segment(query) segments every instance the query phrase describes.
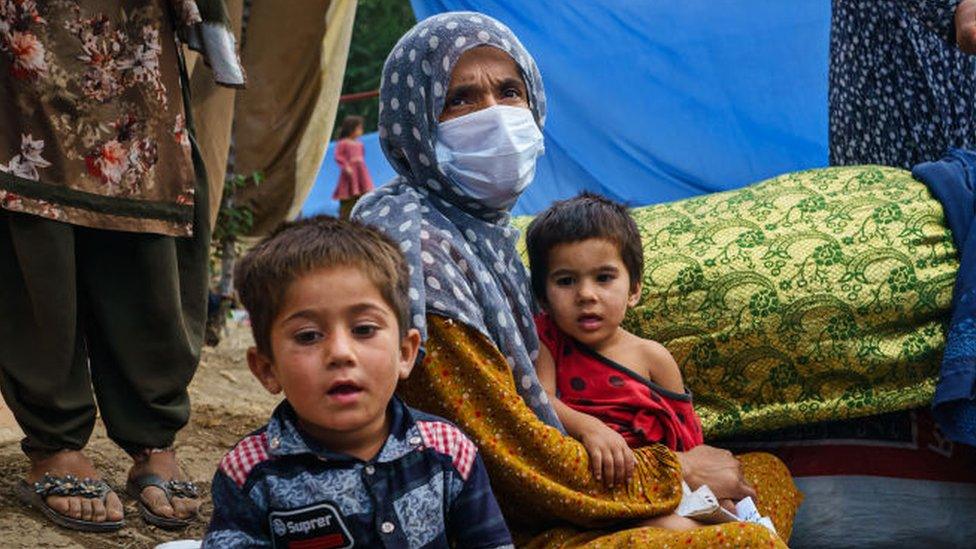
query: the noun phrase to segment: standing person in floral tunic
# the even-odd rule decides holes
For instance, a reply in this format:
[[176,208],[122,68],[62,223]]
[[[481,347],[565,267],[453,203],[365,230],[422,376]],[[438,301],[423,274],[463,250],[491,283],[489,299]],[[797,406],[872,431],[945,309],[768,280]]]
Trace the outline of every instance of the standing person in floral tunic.
[[829,88],[829,151],[831,165],[881,164],[909,169],[920,162],[940,159],[949,147],[976,148],[976,0],[872,0],[868,1],[834,0],[832,6]]
[[187,388],[197,365],[204,328],[209,230],[207,219],[206,180],[188,128],[188,108],[184,103],[177,32],[206,55],[220,84],[239,86],[244,83],[221,2],[181,0],[0,0],[0,221],[0,390],[26,435],[21,446],[32,464],[17,494],[56,523],[74,529],[105,531],[123,526],[122,503],[83,452],[93,428],[98,407],[110,437],[134,459],[126,485],[146,520],[162,527],[184,527],[200,506],[194,485],[183,480],[172,446],[176,432],[186,424],[190,412]]

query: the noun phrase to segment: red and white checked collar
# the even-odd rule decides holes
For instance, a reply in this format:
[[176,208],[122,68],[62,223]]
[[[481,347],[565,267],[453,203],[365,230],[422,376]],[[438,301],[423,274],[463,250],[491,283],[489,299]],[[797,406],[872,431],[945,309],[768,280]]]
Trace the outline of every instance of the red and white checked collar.
[[220,469],[240,487],[243,487],[250,473],[258,464],[269,459],[267,444],[267,432],[263,432],[243,438],[234,448],[223,457],[220,463]]
[[459,428],[448,423],[436,421],[417,421],[416,425],[423,440],[424,445],[452,458],[453,465],[463,479],[467,479],[477,454],[477,447]]

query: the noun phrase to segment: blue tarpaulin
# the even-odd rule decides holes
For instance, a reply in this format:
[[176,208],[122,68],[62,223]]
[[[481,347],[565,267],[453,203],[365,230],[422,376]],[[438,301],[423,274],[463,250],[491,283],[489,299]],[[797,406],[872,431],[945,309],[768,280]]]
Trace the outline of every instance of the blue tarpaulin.
[[[546,153],[540,161],[535,180],[515,207],[515,214],[534,213],[583,189],[595,191],[636,206],[734,188],[786,172],[827,165],[827,85],[830,2],[826,0],[696,0],[674,1],[454,0],[412,0],[418,20],[444,11],[471,10],[489,14],[510,26],[538,62],[545,84],[550,112],[545,129]],[[336,211],[329,198],[338,175],[330,150],[303,212]],[[365,136],[367,162],[377,184],[387,182],[393,171],[385,162],[374,135]]]

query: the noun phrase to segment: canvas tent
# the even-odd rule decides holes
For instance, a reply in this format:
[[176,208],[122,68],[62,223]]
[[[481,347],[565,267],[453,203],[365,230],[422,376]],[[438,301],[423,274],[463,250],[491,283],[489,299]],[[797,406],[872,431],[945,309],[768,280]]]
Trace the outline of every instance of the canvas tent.
[[187,54],[196,135],[207,170],[211,189],[211,222],[215,220],[226,171],[243,175],[259,172],[264,176],[261,186],[244,189],[235,196],[236,204],[249,206],[255,215],[254,235],[264,234],[282,220],[297,217],[316,178],[333,126],[343,79],[357,4],[357,0],[286,0],[271,2],[228,0],[227,5],[231,22],[240,42],[240,55],[250,83],[243,91],[217,87],[196,54]]

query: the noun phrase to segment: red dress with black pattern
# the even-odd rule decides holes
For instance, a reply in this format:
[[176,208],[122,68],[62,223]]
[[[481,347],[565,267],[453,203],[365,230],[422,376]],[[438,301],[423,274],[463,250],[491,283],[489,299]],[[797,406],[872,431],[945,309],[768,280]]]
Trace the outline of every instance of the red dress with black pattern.
[[535,317],[540,342],[547,346],[555,362],[557,394],[560,400],[574,410],[596,417],[623,436],[629,446],[633,448],[659,443],[677,451],[685,451],[703,443],[701,422],[692,405],[691,393],[681,394],[669,391],[575,340],[562,332],[548,315],[543,313]]

